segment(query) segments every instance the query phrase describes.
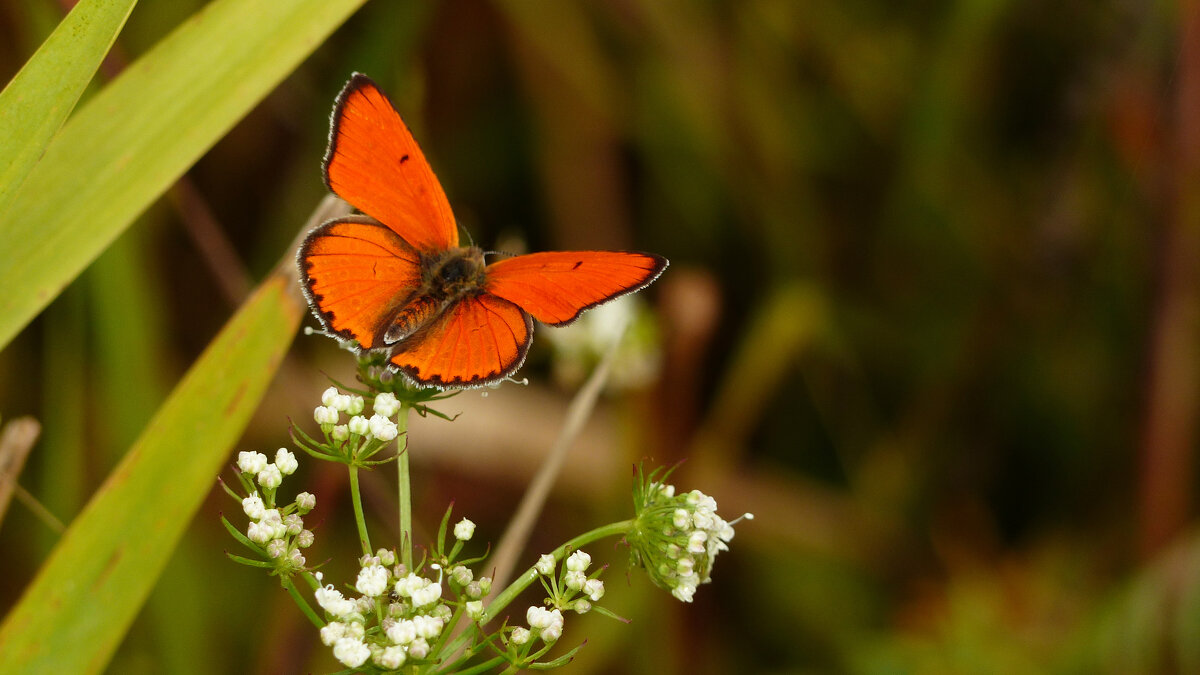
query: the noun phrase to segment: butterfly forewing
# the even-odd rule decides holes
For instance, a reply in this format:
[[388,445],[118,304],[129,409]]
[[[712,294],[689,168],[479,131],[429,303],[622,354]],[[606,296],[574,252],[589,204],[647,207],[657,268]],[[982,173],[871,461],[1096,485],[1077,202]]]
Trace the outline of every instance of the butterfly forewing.
[[379,332],[421,283],[421,268],[418,254],[390,229],[365,217],[351,217],[326,223],[309,234],[299,251],[299,263],[306,292],[326,328],[344,337],[354,339],[365,349],[379,346]]
[[487,267],[485,290],[517,305],[543,323],[557,325],[571,322],[584,310],[629,292],[641,289],[654,280],[667,265],[666,259],[655,255],[636,252],[614,251],[558,251],[525,254],[497,261]]
[[365,213],[385,224],[416,248],[423,251],[440,250],[458,245],[458,232],[448,201],[428,162],[404,123],[385,94],[366,76],[356,73],[341,92],[334,110],[328,151],[324,163],[326,183],[333,192]]

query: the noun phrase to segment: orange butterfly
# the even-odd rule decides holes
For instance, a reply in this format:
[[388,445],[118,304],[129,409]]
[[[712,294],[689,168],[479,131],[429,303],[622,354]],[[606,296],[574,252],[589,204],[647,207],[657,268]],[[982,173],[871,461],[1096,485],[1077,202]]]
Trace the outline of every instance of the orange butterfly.
[[337,99],[332,117],[329,147],[324,160],[325,183],[335,193],[367,215],[334,219],[312,230],[299,249],[298,261],[309,304],[326,330],[343,339],[356,341],[360,350],[390,349],[389,363],[421,386],[470,387],[498,381],[514,373],[525,360],[532,338],[532,317],[552,326],[570,323],[584,310],[649,285],[669,264],[658,255],[621,251],[544,252],[508,257],[487,265],[484,251],[474,246],[460,247],[457,227],[447,199],[428,162],[386,95],[366,76],[355,73]]

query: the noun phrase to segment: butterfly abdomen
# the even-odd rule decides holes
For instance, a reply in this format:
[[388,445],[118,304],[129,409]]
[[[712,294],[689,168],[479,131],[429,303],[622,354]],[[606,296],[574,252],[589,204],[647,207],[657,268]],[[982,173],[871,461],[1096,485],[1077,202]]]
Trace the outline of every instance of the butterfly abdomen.
[[436,317],[443,310],[447,303],[444,299],[440,299],[428,294],[424,294],[410,299],[400,310],[391,321],[383,337],[383,343],[388,344],[393,344],[410,336]]

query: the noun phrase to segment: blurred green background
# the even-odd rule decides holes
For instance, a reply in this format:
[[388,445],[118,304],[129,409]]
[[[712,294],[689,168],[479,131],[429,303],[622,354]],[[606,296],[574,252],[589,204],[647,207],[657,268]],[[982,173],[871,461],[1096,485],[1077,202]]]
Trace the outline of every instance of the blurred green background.
[[[370,74],[391,96],[432,162],[464,228],[487,249],[637,248],[667,255],[672,267],[640,298],[654,319],[637,327],[650,376],[616,379],[567,465],[524,561],[583,530],[628,516],[630,467],[642,459],[682,465],[673,482],[715,495],[726,518],[753,511],[692,606],[681,605],[626,568],[626,550],[603,543],[592,555],[609,563],[607,601],[631,626],[592,616],[568,620],[561,649],[589,639],[568,672],[833,673],[1200,672],[1200,541],[1194,529],[1200,327],[1200,8],[1194,3],[1106,3],[987,0],[888,2],[877,0],[630,0],[578,2],[370,1],[197,164],[0,355],[0,414],[36,416],[45,427],[19,482],[60,519],[70,521],[255,282],[267,275],[325,192],[319,173],[333,97],[354,70]],[[301,672],[338,668],[276,581],[224,559],[232,544],[217,517],[237,507],[214,489],[108,670],[115,673]],[[418,529],[435,530],[447,502],[481,525],[473,545],[495,540],[561,424],[580,357],[541,330],[523,374],[531,385],[463,394],[441,406],[458,421],[416,420],[411,431]],[[287,420],[308,421],[327,379],[353,377],[350,356],[322,337],[299,337],[237,450],[272,451],[287,441]],[[301,458],[302,468],[283,488],[317,493],[317,543],[308,555],[333,579],[350,579],[355,538],[342,471]],[[18,503],[0,527],[0,608],[12,606],[58,536]],[[60,20],[69,1],[0,0],[0,75],[7,82]],[[107,81],[205,3],[184,0],[138,4],[93,86]],[[368,508],[382,529],[395,519],[388,471],[366,480]]]

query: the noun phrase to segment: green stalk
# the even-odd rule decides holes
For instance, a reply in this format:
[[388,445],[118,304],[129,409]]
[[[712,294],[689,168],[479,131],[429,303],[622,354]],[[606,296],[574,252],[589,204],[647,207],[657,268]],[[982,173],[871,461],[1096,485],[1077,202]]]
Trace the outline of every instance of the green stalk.
[[409,406],[401,405],[397,421],[398,433],[397,451],[398,493],[401,561],[411,572],[413,567],[412,544],[412,501],[410,479],[407,427]]
[[364,555],[368,556],[372,554],[372,550],[365,522],[358,479],[358,467],[351,465],[348,468],[349,472],[350,488],[354,512],[359,535],[360,541]]
[[[591,542],[610,536],[625,535],[634,525],[635,521],[631,519],[603,526],[580,535],[570,540],[554,550],[552,554],[556,561],[561,561],[568,551],[574,551]],[[480,620],[480,624],[485,624],[506,607],[523,591],[531,584],[538,579],[539,575],[535,568],[530,567],[515,580],[499,595],[492,602],[485,610]]]
[[325,624],[299,592],[289,577],[285,576],[281,578],[281,583],[291,596],[297,605],[301,610],[318,629],[322,628]]

